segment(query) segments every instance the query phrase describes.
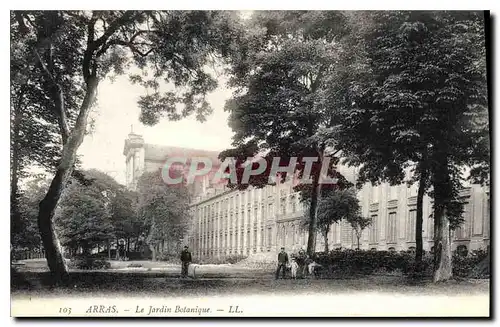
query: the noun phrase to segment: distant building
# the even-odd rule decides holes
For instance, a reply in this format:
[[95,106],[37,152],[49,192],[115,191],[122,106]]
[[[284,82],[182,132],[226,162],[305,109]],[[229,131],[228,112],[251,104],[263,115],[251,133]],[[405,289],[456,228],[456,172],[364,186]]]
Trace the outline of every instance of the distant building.
[[[191,187],[193,198],[191,206],[192,219],[186,240],[196,257],[221,257],[238,254],[249,255],[255,253],[276,251],[283,246],[289,251],[295,251],[301,248],[306,248],[308,231],[301,227],[300,219],[306,214],[299,200],[299,194],[293,191],[291,182],[274,185],[269,185],[261,189],[251,188],[244,191],[231,190],[222,185],[211,185],[210,178],[206,177]],[[392,186],[385,184],[377,186],[366,184],[358,193],[363,215],[372,217],[374,223],[364,231],[361,240],[361,249],[390,250],[406,250],[415,247],[416,198],[417,186],[409,187],[405,185]],[[478,185],[470,185],[462,191],[463,198],[467,201],[464,214],[465,222],[462,227],[453,232],[453,247],[464,246],[470,250],[488,247],[490,239],[490,199],[489,188]],[[124,153],[127,159],[127,186],[134,189],[142,171],[153,171],[159,169],[169,156],[182,154],[186,156],[209,156],[218,166],[217,152],[169,147],[162,147],[145,144],[141,136],[131,133],[125,143]],[[357,240],[351,227],[345,222],[333,225],[328,236],[329,248],[356,248]],[[430,250],[433,245],[433,224],[431,199],[425,196],[423,208],[423,241],[425,250]],[[358,169],[342,166],[337,169],[351,181],[356,180]],[[317,234],[317,250],[321,252],[324,248],[323,235]]]
[[[211,151],[191,149],[176,147],[157,145],[145,143],[142,136],[131,132],[125,142],[123,153],[126,158],[126,185],[128,189],[136,190],[139,177],[145,172],[150,172],[159,171],[164,168],[167,158],[176,157],[183,157],[187,158],[200,157],[209,157],[217,169],[219,163],[217,151]],[[196,182],[190,186],[190,191],[193,196],[205,193],[210,187],[210,184],[204,181]]]

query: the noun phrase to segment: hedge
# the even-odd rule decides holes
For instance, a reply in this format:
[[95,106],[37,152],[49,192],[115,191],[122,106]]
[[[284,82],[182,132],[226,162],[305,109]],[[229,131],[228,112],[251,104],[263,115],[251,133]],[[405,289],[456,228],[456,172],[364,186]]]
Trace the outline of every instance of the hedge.
[[[346,249],[344,250],[334,250],[328,253],[317,253],[311,258],[317,263],[323,266],[325,273],[330,274],[342,275],[365,274],[370,274],[381,271],[390,272],[401,272],[406,275],[416,274],[432,276],[433,262],[433,256],[429,253],[425,253],[423,257],[421,269],[417,272],[414,259],[415,253],[408,251],[395,252],[387,251],[355,250]],[[454,252],[452,260],[454,277],[471,277],[474,270],[482,260],[486,258],[488,254],[484,251],[480,250],[471,252],[467,257]],[[489,278],[484,273],[472,277]]]
[[72,259],[69,264],[69,267],[74,269],[91,270],[98,270],[107,269],[111,268],[111,264],[108,261],[95,258],[91,257],[79,257]]
[[247,258],[247,256],[243,255],[236,254],[234,255],[229,255],[218,258],[204,258],[200,260],[195,259],[194,258],[193,263],[206,264],[234,264]]

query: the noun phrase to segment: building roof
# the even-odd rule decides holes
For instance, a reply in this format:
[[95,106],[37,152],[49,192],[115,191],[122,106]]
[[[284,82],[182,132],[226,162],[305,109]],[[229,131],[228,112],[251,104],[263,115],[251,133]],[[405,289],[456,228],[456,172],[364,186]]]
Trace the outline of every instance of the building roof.
[[212,161],[212,165],[216,164],[220,165],[221,161],[218,159],[219,151],[211,151],[178,147],[160,145],[150,144],[144,144],[145,154],[145,160],[154,161],[166,161],[167,158],[172,157],[185,157],[189,158],[198,157],[208,157]]

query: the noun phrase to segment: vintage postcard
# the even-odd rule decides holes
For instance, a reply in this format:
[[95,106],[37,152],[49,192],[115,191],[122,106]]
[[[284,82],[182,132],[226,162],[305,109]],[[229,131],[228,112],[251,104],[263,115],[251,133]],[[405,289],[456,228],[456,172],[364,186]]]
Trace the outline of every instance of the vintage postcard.
[[10,15],[10,257],[11,317],[424,317],[490,317],[490,95],[490,17],[488,11],[360,11],[331,10],[273,11],[173,10],[11,10]]

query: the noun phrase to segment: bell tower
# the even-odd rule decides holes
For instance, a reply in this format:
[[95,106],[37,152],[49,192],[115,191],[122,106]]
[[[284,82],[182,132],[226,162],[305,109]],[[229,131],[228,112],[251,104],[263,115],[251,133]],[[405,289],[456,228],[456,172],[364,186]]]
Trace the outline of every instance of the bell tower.
[[131,125],[131,131],[128,135],[128,137],[125,141],[123,153],[126,158],[126,186],[128,189],[135,190],[137,187],[137,183],[138,179],[144,170],[144,140],[142,136],[133,132],[133,125]]

